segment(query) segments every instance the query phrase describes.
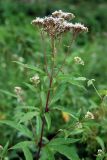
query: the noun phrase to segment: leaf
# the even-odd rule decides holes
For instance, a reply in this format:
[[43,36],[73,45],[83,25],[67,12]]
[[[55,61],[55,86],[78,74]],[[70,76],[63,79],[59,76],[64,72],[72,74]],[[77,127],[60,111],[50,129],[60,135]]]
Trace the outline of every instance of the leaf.
[[90,85],[93,85],[93,81],[95,81],[95,79],[90,79],[92,80],[88,80],[87,84],[88,88]]
[[15,97],[18,97],[14,94],[10,92],[0,89],[0,93],[1,92],[9,96],[17,98]]
[[19,123],[26,122],[30,120],[34,117],[38,115],[39,113],[40,112],[35,112],[31,111],[33,112],[28,112],[24,114]]
[[51,126],[51,120],[50,113],[48,112],[46,113],[45,114],[45,118],[47,123],[48,129],[49,130]]
[[31,138],[32,139],[33,138],[33,134],[32,133],[28,128],[21,124],[19,124],[15,122],[8,120],[1,120],[0,123],[5,124],[13,128],[18,130],[19,131],[24,135],[27,137]]
[[22,141],[24,142],[20,142],[10,148],[11,149],[20,149],[24,146],[26,146],[26,147],[36,144],[32,141]]
[[5,146],[4,145],[3,150],[1,154],[1,158],[5,157],[8,151],[9,142],[7,142]]
[[40,136],[42,125],[42,121],[40,116],[38,115],[36,118],[36,130],[37,136]]
[[60,99],[62,95],[65,90],[66,86],[67,85],[63,84],[61,85],[57,88],[55,92],[56,92],[54,97],[53,98],[51,102],[51,104],[54,103]]
[[97,143],[98,142],[104,152],[105,149],[104,143],[102,139],[103,138],[101,138],[97,136],[96,139]]
[[35,87],[28,83],[24,83],[26,82],[23,83],[32,91],[35,92],[36,88],[35,90]]
[[38,72],[44,74],[44,70],[43,72],[40,68],[34,66],[25,64],[17,61],[12,61],[14,62],[22,66],[22,67],[30,69]]
[[54,138],[56,139],[52,139],[49,143],[49,145],[53,146],[54,145],[61,145],[74,143],[79,141],[79,139],[69,138]]
[[71,110],[66,107],[66,108],[62,106],[54,106],[56,107],[52,107],[52,109],[56,109],[67,113],[72,117],[77,120],[79,119],[73,114],[72,114]]
[[27,160],[33,160],[33,157],[28,147],[23,147],[22,149],[24,153],[24,155],[26,159]]
[[58,152],[67,157],[68,159],[73,160],[79,160],[79,158],[76,152],[75,148],[71,147],[72,146],[69,147],[65,145],[56,145],[56,147],[55,145],[53,149]]
[[72,84],[73,85],[78,86],[80,88],[85,89],[83,90],[87,91],[86,88],[78,81],[84,81],[87,79],[84,77],[74,77],[70,75],[71,76],[67,75],[62,75],[64,76],[59,76],[59,80],[62,80],[63,83],[67,83],[67,82]]
[[42,90],[40,93],[42,104],[43,107],[45,107],[46,99],[46,95],[44,91]]
[[24,155],[26,159],[27,160],[33,160],[32,154],[31,153],[28,147],[33,144],[34,146],[34,142],[30,141],[24,141],[22,142],[21,142],[13,146],[11,149],[22,149],[24,153]]
[[48,146],[45,146],[42,150],[42,154],[40,160],[55,160],[54,155],[54,154]]

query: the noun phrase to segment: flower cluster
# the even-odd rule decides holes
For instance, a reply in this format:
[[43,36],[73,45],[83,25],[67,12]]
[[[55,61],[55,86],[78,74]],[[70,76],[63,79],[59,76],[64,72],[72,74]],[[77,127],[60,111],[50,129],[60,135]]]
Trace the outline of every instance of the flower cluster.
[[79,23],[75,23],[75,24],[68,22],[68,20],[72,19],[75,17],[72,13],[64,12],[63,12],[61,10],[53,12],[51,16],[42,18],[37,17],[37,18],[32,21],[32,23],[33,25],[38,26],[42,28],[43,28],[43,30],[49,34],[49,36],[53,37],[57,37],[64,33],[73,31],[73,33],[87,32],[88,30],[88,28],[83,25]]
[[84,65],[84,62],[80,57],[76,56],[78,57],[74,57],[74,62],[77,64]]
[[88,111],[85,116],[86,119],[94,119],[94,117],[93,113],[92,113]]
[[40,79],[38,75],[37,74],[31,78],[30,79],[30,80],[33,84],[37,84],[36,85],[40,83]]

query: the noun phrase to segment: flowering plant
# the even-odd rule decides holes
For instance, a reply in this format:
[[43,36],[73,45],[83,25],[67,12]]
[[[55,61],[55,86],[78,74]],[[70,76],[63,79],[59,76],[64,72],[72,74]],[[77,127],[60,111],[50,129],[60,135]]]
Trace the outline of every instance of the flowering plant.
[[[26,83],[26,86],[30,88],[34,92],[38,95],[40,92],[41,96],[42,106],[40,102],[33,106],[28,106],[25,101],[24,90],[20,87],[16,86],[14,90],[15,94],[12,94],[13,97],[17,98],[17,103],[21,106],[15,116],[15,121],[4,120],[0,123],[6,124],[18,130],[20,134],[18,136],[26,140],[20,142],[12,147],[8,146],[8,142],[4,148],[1,146],[2,151],[1,158],[5,157],[7,150],[18,149],[22,149],[24,153],[26,160],[33,160],[33,158],[37,160],[50,160],[61,159],[61,154],[71,160],[80,160],[78,153],[75,146],[80,140],[79,134],[83,134],[83,139],[86,139],[86,135],[84,134],[85,130],[89,131],[85,125],[89,121],[93,121],[95,118],[94,114],[89,111],[81,119],[81,114],[78,110],[77,114],[73,114],[70,108],[55,105],[60,99],[68,84],[76,84],[78,87],[78,81],[86,81],[87,79],[84,77],[73,77],[71,74],[63,72],[63,69],[65,65],[67,57],[70,52],[72,44],[80,33],[88,31],[88,28],[83,25],[79,23],[74,24],[70,22],[75,16],[71,13],[65,13],[60,10],[52,13],[52,15],[48,17],[40,18],[39,17],[33,20],[32,23],[34,26],[39,28],[41,35],[42,40],[44,45],[47,34],[50,41],[50,62],[48,60],[45,48],[44,49],[44,68],[43,70],[39,68],[32,66],[27,65],[16,61],[16,63],[27,69],[35,70],[36,74],[30,78],[29,83]],[[62,114],[63,119],[67,124],[67,126],[58,129],[52,137],[48,138],[46,135],[46,130],[50,131],[52,123],[52,117],[53,112],[60,110]],[[63,61],[60,67],[57,67],[56,63],[57,55],[57,41],[59,44],[62,39],[67,33],[70,35],[70,41],[67,46],[67,52]],[[84,66],[84,62],[81,58],[76,56],[74,59],[75,64],[78,64]],[[88,86],[93,85],[93,79],[88,81]],[[98,154],[101,155],[103,154],[103,150],[99,150]],[[57,153],[61,153],[58,155],[57,157]]]

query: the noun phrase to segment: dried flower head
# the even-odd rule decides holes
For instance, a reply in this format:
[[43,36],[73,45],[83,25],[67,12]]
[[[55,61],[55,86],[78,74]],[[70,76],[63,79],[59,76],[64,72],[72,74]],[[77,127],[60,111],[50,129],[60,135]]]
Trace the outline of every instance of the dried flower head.
[[18,95],[21,95],[23,92],[22,88],[17,86],[14,88],[14,92]]
[[78,57],[74,57],[74,62],[77,64],[84,65],[84,62],[80,57],[76,56]]
[[81,32],[88,32],[88,28],[83,25],[84,24],[79,23],[75,23],[73,26],[74,32],[78,33]]
[[94,117],[93,113],[92,113],[88,111],[85,116],[86,119],[94,119]]
[[52,13],[53,18],[54,17],[63,18],[66,20],[70,20],[74,18],[75,18],[74,14],[67,12],[62,12],[62,10],[58,10],[60,11],[56,11]]
[[71,32],[73,30],[74,33],[78,33],[84,31],[88,31],[88,28],[83,25],[79,23],[77,23],[73,24],[68,22],[68,20],[72,19],[75,17],[72,13],[64,12],[63,12],[60,10],[58,11],[53,12],[51,16],[47,17],[41,18],[38,17],[31,22],[34,25],[40,27],[46,32],[47,32],[49,36],[53,37],[57,37],[61,35],[63,33],[67,32]]
[[31,82],[37,85],[39,82],[40,84],[40,79],[38,75],[37,74],[31,78],[30,79]]
[[3,146],[1,144],[0,146],[0,150],[3,150]]

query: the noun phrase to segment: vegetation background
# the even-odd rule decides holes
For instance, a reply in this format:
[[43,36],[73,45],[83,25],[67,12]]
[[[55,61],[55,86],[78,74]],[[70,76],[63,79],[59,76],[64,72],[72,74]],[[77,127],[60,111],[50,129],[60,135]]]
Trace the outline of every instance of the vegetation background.
[[[97,153],[97,149],[101,148],[101,143],[104,147],[107,152],[107,105],[106,101],[107,87],[107,23],[107,0],[65,0],[67,1],[59,0],[0,0],[0,91],[0,120],[5,119],[11,119],[14,115],[15,110],[17,102],[15,98],[3,91],[8,91],[12,93],[14,92],[14,87],[19,86],[23,87],[26,92],[26,98],[28,103],[32,105],[35,101],[35,97],[39,97],[28,90],[27,86],[24,85],[24,82],[29,82],[29,77],[31,77],[34,72],[28,72],[13,62],[14,61],[18,61],[29,64],[38,66],[39,67],[43,67],[44,60],[43,59],[43,53],[41,41],[40,36],[38,30],[34,29],[31,24],[31,20],[38,16],[42,17],[47,16],[53,12],[53,11],[61,9],[61,10],[74,13],[76,16],[76,21],[80,22],[88,26],[89,30],[88,34],[84,34],[79,37],[76,43],[74,43],[71,54],[70,54],[66,64],[65,69],[72,73],[76,73],[80,75],[89,79],[93,79],[97,80],[94,83],[100,95],[104,98],[103,105],[93,86],[87,87],[85,83],[84,85],[87,89],[87,91],[82,90],[82,89],[75,86],[69,86],[63,94],[61,99],[56,103],[59,104],[70,106],[73,113],[75,113],[81,109],[81,116],[84,116],[88,110],[92,111],[96,115],[96,119],[97,125],[93,123],[94,127],[89,128],[90,130],[87,129],[81,137],[81,142],[76,145],[80,158],[84,157],[87,160],[92,160]],[[12,145],[18,141],[16,137],[19,137],[14,130],[4,125],[0,125],[0,144],[4,146],[9,139]],[[61,112],[59,112],[52,116],[53,119],[52,126],[49,132],[46,131],[46,136],[50,138],[55,132],[58,129],[66,124],[66,121],[63,116]],[[85,64],[84,66],[75,65],[73,61],[73,56],[80,56],[84,60]],[[63,46],[58,54],[58,61],[63,61],[65,49],[63,44]],[[10,157],[14,156],[13,152],[9,153]],[[100,137],[100,143],[96,139],[96,137]],[[67,42],[67,37],[64,41]]]

